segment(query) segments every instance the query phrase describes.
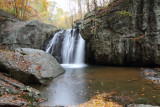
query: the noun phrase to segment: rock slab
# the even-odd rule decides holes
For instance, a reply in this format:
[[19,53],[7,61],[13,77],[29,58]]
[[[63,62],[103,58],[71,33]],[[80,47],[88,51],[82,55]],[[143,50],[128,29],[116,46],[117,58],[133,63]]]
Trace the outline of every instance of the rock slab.
[[1,50],[0,55],[0,65],[1,71],[2,71],[9,74],[10,76],[19,81],[26,84],[45,84],[54,78],[60,75],[66,71],[61,67],[61,66],[56,60],[55,58],[41,50],[32,49],[28,48],[18,48],[20,49],[16,49],[13,51],[7,51]]

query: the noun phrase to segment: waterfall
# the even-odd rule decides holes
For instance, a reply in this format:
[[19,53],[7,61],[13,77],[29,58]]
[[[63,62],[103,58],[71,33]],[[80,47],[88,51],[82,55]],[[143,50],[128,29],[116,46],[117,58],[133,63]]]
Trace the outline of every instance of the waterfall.
[[[82,38],[80,34],[78,33],[76,29],[72,29],[74,30],[69,30],[61,31],[57,32],[49,42],[48,46],[47,44],[46,52],[52,54],[54,57],[57,58],[57,56],[54,56],[54,55],[58,55],[56,54],[53,55],[53,53],[56,53],[57,50],[62,51],[58,53],[62,54],[58,56],[61,56],[62,62],[61,60],[62,64],[84,64],[84,56],[85,50],[84,52],[85,46],[85,42]],[[59,40],[58,38],[62,37],[60,36],[63,36],[63,40]],[[60,44],[62,44],[62,46],[57,46]],[[58,50],[55,48],[58,47]],[[57,43],[58,42],[60,43]]]
[[63,64],[66,64],[73,63],[75,45],[76,36],[74,35],[75,31],[75,29],[74,29],[72,34],[71,30],[67,30],[65,34],[65,35],[62,48],[62,54]]
[[53,49],[56,45],[57,39],[61,34],[63,31],[64,30],[57,32],[54,36],[49,42],[49,43],[46,48],[46,53],[48,53],[52,54],[54,50],[50,49],[53,47]]
[[80,34],[79,34],[77,47],[76,50],[75,58],[74,63],[77,64],[83,64],[84,62],[84,58],[85,50],[84,52],[85,48],[85,42],[82,38]]

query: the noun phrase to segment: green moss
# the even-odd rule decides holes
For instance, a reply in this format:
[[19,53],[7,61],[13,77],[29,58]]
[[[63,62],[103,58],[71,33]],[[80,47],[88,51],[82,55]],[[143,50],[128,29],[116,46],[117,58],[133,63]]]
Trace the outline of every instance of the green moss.
[[131,16],[131,12],[127,12],[126,10],[121,10],[123,11],[119,11],[118,14],[124,17],[129,16]]
[[32,107],[37,107],[33,105],[33,102],[35,102],[34,98],[29,96],[30,95],[22,95],[22,98],[28,101],[29,102],[31,103],[27,106]]
[[130,18],[132,17],[131,10],[133,6],[133,0],[115,0],[115,1],[111,3],[105,7],[100,7],[98,10],[96,19],[97,18],[99,18],[103,17],[105,21],[112,23],[114,23],[120,20],[122,20],[126,18]]

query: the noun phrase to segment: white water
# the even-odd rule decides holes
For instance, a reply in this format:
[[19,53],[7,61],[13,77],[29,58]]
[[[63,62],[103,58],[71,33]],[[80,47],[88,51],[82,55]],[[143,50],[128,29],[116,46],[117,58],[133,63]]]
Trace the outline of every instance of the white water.
[[85,46],[85,42],[82,38],[80,34],[79,33],[78,41],[78,45],[77,46],[75,58],[74,63],[77,64],[83,64],[84,62]]
[[[53,50],[51,50],[51,48],[52,46],[55,46],[56,42],[57,39],[63,31],[64,30],[60,31],[55,34],[54,37],[49,41],[49,44],[47,45],[47,48],[46,48],[46,53],[51,53],[52,54],[53,52],[52,52]],[[50,51],[51,51],[51,52]]]
[[[70,66],[67,64],[69,64],[75,67],[84,67],[84,62],[85,46],[85,42],[82,38],[80,34],[77,34],[75,29],[73,30],[66,30],[64,34],[64,40],[62,42],[62,49],[61,51],[62,61],[63,59],[62,64],[63,62],[62,66]],[[61,32],[57,32],[51,40],[48,45],[46,51],[47,53],[51,53],[52,54],[54,50],[51,50],[53,46],[54,48],[56,44],[56,40],[60,35],[63,31],[59,31]]]
[[61,55],[62,53],[63,64],[67,64],[72,63],[74,59],[73,60],[74,56],[73,58],[74,54],[75,40],[76,39],[74,35],[73,36],[72,34],[74,34],[75,30],[72,31],[74,32],[71,34],[71,30],[67,30],[65,34],[65,37],[63,43],[62,51]]

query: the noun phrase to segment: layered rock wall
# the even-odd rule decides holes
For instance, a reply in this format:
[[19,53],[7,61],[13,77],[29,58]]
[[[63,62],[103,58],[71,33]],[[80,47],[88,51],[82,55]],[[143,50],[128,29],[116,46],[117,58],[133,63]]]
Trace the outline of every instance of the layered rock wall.
[[115,65],[138,66],[153,66],[160,65],[160,0],[119,0],[110,4],[106,10],[99,10],[95,16],[95,12],[92,12],[85,15],[84,19],[78,27],[79,27],[81,33],[83,38],[87,41],[86,46],[86,56],[87,62],[96,64]]

